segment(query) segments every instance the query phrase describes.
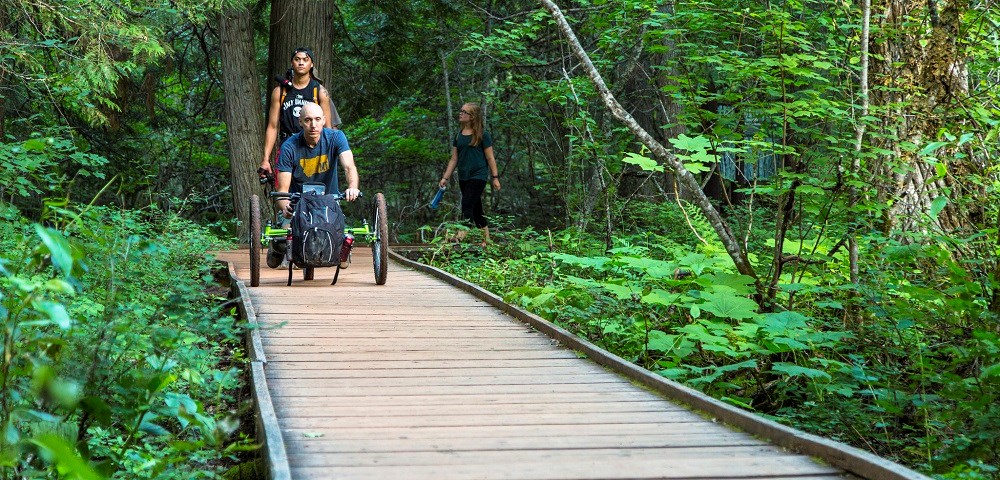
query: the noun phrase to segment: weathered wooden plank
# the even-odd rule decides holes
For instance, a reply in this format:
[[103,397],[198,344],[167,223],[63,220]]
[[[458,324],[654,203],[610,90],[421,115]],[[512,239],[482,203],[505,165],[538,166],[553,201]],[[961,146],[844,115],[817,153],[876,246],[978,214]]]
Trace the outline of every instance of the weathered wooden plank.
[[447,385],[443,386],[428,386],[415,390],[413,386],[370,386],[366,387],[352,386],[335,386],[331,387],[317,386],[310,388],[273,387],[272,396],[276,402],[280,402],[282,397],[297,396],[321,396],[326,397],[349,396],[371,396],[376,397],[385,396],[421,394],[426,395],[473,395],[496,394],[551,393],[603,392],[633,392],[639,389],[631,384],[613,383],[582,383],[578,384],[524,385],[481,385],[476,387]]
[[456,354],[450,358],[435,360],[391,360],[369,359],[327,360],[316,359],[311,361],[282,361],[268,366],[268,371],[287,370],[418,370],[424,369],[447,370],[459,368],[529,369],[554,368],[575,368],[578,359],[573,357],[535,358],[503,359],[468,359]]
[[486,429],[495,426],[520,425],[573,425],[586,426],[592,424],[640,424],[652,422],[661,423],[685,423],[695,425],[701,425],[705,420],[697,415],[684,411],[642,412],[634,413],[612,412],[593,412],[583,415],[572,413],[492,414],[473,414],[467,415],[453,414],[433,416],[379,416],[374,414],[359,416],[341,416],[336,413],[314,409],[314,410],[294,412],[291,416],[277,415],[283,428],[315,428],[336,429],[342,427],[422,428],[427,427],[457,427],[474,426]]
[[402,366],[409,365],[413,367],[435,365],[439,362],[456,361],[472,361],[495,362],[500,366],[510,366],[522,361],[542,360],[546,359],[559,360],[578,358],[574,353],[566,350],[554,350],[546,348],[500,349],[484,350],[480,349],[451,347],[440,349],[404,350],[397,349],[380,351],[378,355],[373,355],[368,351],[355,352],[342,350],[323,352],[309,352],[301,353],[287,348],[283,352],[273,348],[268,350],[268,357],[277,362],[268,364],[268,368],[275,368],[283,362],[295,363],[312,362],[354,362],[366,364],[381,364]]
[[263,322],[259,324],[258,330],[272,336],[293,336],[305,334],[310,331],[321,331],[333,330],[346,334],[355,334],[370,331],[372,336],[404,336],[408,333],[438,334],[443,330],[448,330],[467,335],[476,331],[509,333],[511,332],[531,334],[532,330],[499,322],[492,325],[463,321],[453,321],[403,322],[388,317],[384,320],[372,319],[329,319],[305,320],[297,319],[293,321],[284,320]]
[[673,422],[667,423],[647,422],[642,424],[602,423],[591,423],[584,428],[577,424],[530,425],[496,425],[486,428],[479,426],[426,426],[418,428],[400,427],[382,427],[355,425],[332,428],[315,425],[308,428],[283,428],[282,432],[286,441],[301,440],[341,439],[345,440],[382,439],[501,439],[539,437],[568,437],[613,436],[624,438],[653,435],[672,435],[689,436],[710,435],[724,437],[731,435],[741,435],[749,441],[755,439],[740,432],[735,432],[723,426],[709,422],[703,422],[698,424]]
[[574,435],[518,436],[436,437],[407,436],[403,438],[343,438],[337,432],[328,436],[306,438],[290,436],[286,441],[289,449],[301,453],[329,454],[363,452],[464,451],[499,451],[514,450],[628,448],[704,448],[717,447],[767,445],[766,443],[741,434],[731,433],[708,434],[700,432],[686,432],[674,434],[663,433],[644,435]]
[[422,353],[431,358],[435,357],[439,359],[460,360],[467,358],[471,360],[490,360],[489,354],[509,354],[511,360],[544,358],[547,351],[544,346],[534,345],[512,345],[508,347],[483,349],[475,345],[445,346],[426,344],[392,345],[368,344],[319,345],[307,347],[290,345],[270,345],[266,350],[269,361],[284,358],[290,361],[302,361],[306,359],[322,361],[335,361],[339,358],[353,358],[358,355],[366,354],[370,357],[391,356],[396,359],[414,358]]
[[477,461],[473,458],[447,465],[366,465],[329,467],[325,465],[315,466],[293,464],[295,479],[323,478],[364,479],[372,478],[443,479],[459,478],[539,480],[556,479],[644,479],[673,478],[772,478],[791,475],[827,475],[836,473],[835,469],[811,462],[807,457],[792,455],[713,458],[659,458],[653,454],[647,457],[611,457],[581,454],[561,456],[552,455],[537,457],[516,452],[494,462]]
[[448,331],[442,330],[424,330],[409,332],[405,332],[397,330],[374,330],[370,332],[365,332],[358,329],[339,330],[335,332],[329,331],[310,335],[306,329],[283,329],[279,332],[268,331],[262,338],[272,344],[290,343],[303,340],[336,342],[357,339],[388,341],[415,341],[421,339],[434,339],[436,344],[450,340],[457,342],[462,342],[474,340],[507,340],[518,341],[527,339],[544,344],[550,343],[548,339],[543,336],[524,331],[509,329],[464,329]]
[[[562,366],[519,368],[496,368],[486,365],[475,366],[469,362],[455,364],[449,368],[398,369],[376,368],[359,368],[347,369],[340,367],[317,368],[307,369],[290,369],[280,368],[268,369],[269,378],[280,379],[324,379],[333,380],[345,378],[429,378],[474,375],[521,376],[540,376],[580,374],[582,370],[575,366]],[[583,371],[587,373],[604,373],[599,367],[594,366]]]
[[759,460],[775,459],[807,469],[808,473],[827,474],[836,471],[830,468],[766,445],[730,445],[722,448],[714,446],[651,448],[628,447],[587,449],[564,449],[546,448],[517,451],[505,450],[480,450],[474,451],[458,450],[384,452],[354,452],[337,455],[320,455],[296,454],[289,457],[290,464],[300,468],[314,466],[339,467],[349,467],[357,465],[404,466],[434,465],[505,464],[518,461],[548,461],[552,466],[567,463],[587,462],[596,459],[618,463],[669,460],[674,462],[696,460],[713,460],[723,465],[714,465],[713,470],[720,473],[735,470],[733,466],[724,464],[738,459],[744,461],[753,458]]
[[398,387],[411,388],[413,392],[419,393],[424,387],[449,386],[470,388],[485,386],[497,387],[502,386],[530,386],[535,385],[550,386],[562,384],[597,385],[615,385],[621,382],[613,375],[605,373],[601,374],[576,374],[553,376],[512,375],[508,376],[491,375],[413,378],[342,378],[326,382],[318,382],[314,379],[273,378],[268,373],[268,381],[276,390],[315,387],[320,383],[326,386],[342,388],[367,388]]
[[318,406],[327,406],[343,408],[378,408],[399,406],[478,405],[487,408],[498,405],[536,406],[540,408],[552,408],[549,406],[580,403],[617,405],[621,408],[628,408],[628,404],[652,402],[666,409],[682,409],[683,407],[671,404],[665,406],[656,399],[650,399],[648,393],[639,391],[619,391],[613,392],[541,393],[536,392],[516,394],[440,395],[380,395],[375,397],[363,396],[315,397],[284,397],[281,405],[299,408],[312,408]]
[[453,400],[452,403],[427,404],[416,402],[409,404],[389,406],[385,405],[374,406],[353,404],[347,405],[314,404],[305,409],[301,403],[285,403],[274,408],[279,416],[286,417],[307,415],[356,417],[361,416],[425,416],[466,415],[521,415],[551,413],[569,414],[610,413],[635,414],[651,412],[678,411],[687,411],[678,406],[663,407],[662,402],[650,401],[618,402],[536,403],[492,403],[486,404],[467,402],[460,402]]

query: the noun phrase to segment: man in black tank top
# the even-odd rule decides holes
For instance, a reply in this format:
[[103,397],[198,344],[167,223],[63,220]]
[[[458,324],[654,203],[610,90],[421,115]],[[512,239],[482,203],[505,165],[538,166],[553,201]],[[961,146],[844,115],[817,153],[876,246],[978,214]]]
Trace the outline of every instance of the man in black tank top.
[[319,91],[321,84],[315,79],[311,79],[304,88],[297,88],[289,81],[286,85],[282,85],[283,90],[281,95],[280,114],[280,132],[279,139],[281,143],[288,137],[301,130],[299,119],[302,106],[307,103],[315,103],[319,104]]
[[328,128],[336,128],[341,122],[332,100],[320,80],[315,77],[312,51],[306,48],[297,48],[293,54],[291,61],[291,68],[285,78],[275,77],[279,84],[272,90],[262,160],[258,173],[263,177],[272,175],[272,152],[277,155],[284,140],[301,130],[299,117],[302,106],[307,103],[316,103],[323,108]]

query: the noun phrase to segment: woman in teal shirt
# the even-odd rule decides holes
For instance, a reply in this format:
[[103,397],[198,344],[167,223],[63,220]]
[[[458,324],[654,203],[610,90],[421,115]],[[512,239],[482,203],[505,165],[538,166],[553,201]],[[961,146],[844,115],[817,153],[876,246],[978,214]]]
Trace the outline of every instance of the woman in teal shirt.
[[[482,195],[488,182],[492,183],[493,189],[499,191],[501,187],[494,155],[492,138],[489,132],[485,131],[481,107],[474,103],[465,103],[457,116],[462,130],[454,139],[451,157],[439,185],[444,188],[457,167],[461,192],[461,205],[463,217],[478,228],[482,228],[484,233],[484,246],[489,240],[488,222],[483,213]],[[465,232],[460,232],[459,239],[463,237]]]

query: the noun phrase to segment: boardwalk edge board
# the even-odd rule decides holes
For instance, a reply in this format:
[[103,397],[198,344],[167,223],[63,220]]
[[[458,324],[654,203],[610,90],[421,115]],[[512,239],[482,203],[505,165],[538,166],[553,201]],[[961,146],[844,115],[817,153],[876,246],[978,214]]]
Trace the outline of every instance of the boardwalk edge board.
[[226,264],[230,281],[230,298],[240,298],[238,307],[241,318],[246,319],[251,327],[247,332],[246,342],[249,349],[250,360],[260,362],[266,365],[267,362],[259,330],[261,326],[257,321],[257,317],[255,309],[251,301],[247,287],[238,277],[235,270],[235,266],[230,262],[221,262]]
[[240,302],[238,308],[240,315],[251,325],[246,338],[247,345],[250,350],[250,363],[253,399],[255,412],[256,435],[264,450],[264,458],[269,478],[273,480],[292,480],[291,471],[286,450],[268,388],[265,374],[266,360],[259,332],[259,325],[256,318],[256,314],[246,287],[236,274],[234,265],[230,262],[220,262],[226,264],[230,280],[230,297],[240,297]]
[[475,296],[558,341],[566,347],[583,353],[591,360],[671,399],[684,403],[694,409],[708,414],[727,424],[770,441],[790,450],[815,457],[832,465],[868,479],[880,480],[929,479],[931,478],[899,464],[846,444],[808,433],[758,416],[715,399],[703,393],[658,375],[623,359],[577,336],[563,328],[536,315],[509,304],[498,296],[472,283],[452,275],[440,269],[406,258],[390,249],[390,258],[407,266],[439,278]]

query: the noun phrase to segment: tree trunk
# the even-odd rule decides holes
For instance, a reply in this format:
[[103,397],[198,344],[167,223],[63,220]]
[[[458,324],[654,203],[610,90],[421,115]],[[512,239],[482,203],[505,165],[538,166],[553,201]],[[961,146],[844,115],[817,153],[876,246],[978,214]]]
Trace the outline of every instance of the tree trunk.
[[239,223],[238,238],[248,239],[250,217],[249,200],[251,194],[261,193],[256,172],[259,162],[260,140],[263,136],[263,124],[258,120],[263,117],[260,101],[258,78],[254,45],[252,20],[248,11],[244,9],[228,9],[220,14],[219,29],[220,33],[223,82],[225,101],[224,111],[227,128],[233,201]]
[[[913,94],[900,93],[892,94],[878,103],[886,105],[905,105],[906,111],[897,112],[891,117],[904,119],[897,135],[901,142],[910,142],[919,147],[936,140],[939,130],[953,120],[950,116],[963,110],[954,106],[968,99],[968,72],[960,32],[962,15],[969,9],[967,0],[917,2],[893,0],[888,5],[883,31],[915,31],[904,25],[918,21],[928,23],[919,33],[888,38],[882,46],[882,75],[895,81],[892,86],[899,92],[917,92]],[[902,173],[897,173],[885,196],[892,201],[884,229],[888,231],[916,231],[923,228],[922,219],[926,219],[935,198],[943,196],[953,200],[969,194],[960,179],[980,166],[969,164],[970,160],[957,160],[952,155],[947,165],[948,175],[939,178],[936,167],[913,152],[900,158],[909,168]],[[970,228],[969,210],[950,202],[935,219],[937,226],[947,232]],[[899,171],[890,165],[884,170]]]
[[442,69],[444,85],[444,92],[446,103],[446,114],[448,121],[448,145],[450,146],[453,139],[457,133],[454,123],[453,107],[452,102],[451,93],[449,72],[447,56],[443,50],[439,50],[438,52],[442,65]]
[[[861,156],[867,118],[869,114],[869,87],[868,82],[871,0],[862,0],[862,21],[859,84],[859,93],[861,110],[859,114],[855,115],[856,120],[855,141],[855,155],[852,161],[851,173],[859,178],[861,177]],[[859,250],[857,238],[857,226],[853,226],[849,233],[849,267],[851,283],[858,284],[860,280],[859,257]],[[850,207],[856,206],[859,200],[858,188],[851,186],[850,191]]]
[[602,100],[613,116],[623,123],[651,152],[657,159],[666,163],[676,174],[678,183],[691,193],[691,200],[707,218],[729,254],[739,272],[754,279],[758,300],[763,301],[766,293],[746,254],[739,239],[734,236],[729,226],[704,194],[698,182],[677,157],[656,140],[626,111],[612,94],[586,52],[583,48],[559,7],[552,0],[540,0],[541,4],[552,14],[557,26],[567,41],[570,48],[580,61],[582,67],[593,83]]
[[[332,125],[340,125],[342,121],[336,108],[335,101],[338,95],[337,86],[325,83],[332,79],[334,59],[337,53],[333,51],[333,31],[335,8],[332,0],[271,0],[270,37],[268,53],[268,64],[269,80],[278,75],[284,77],[295,49],[301,47],[310,48],[314,54],[313,62],[316,76],[322,81],[330,94]],[[275,85],[273,81],[268,81],[267,93]]]

